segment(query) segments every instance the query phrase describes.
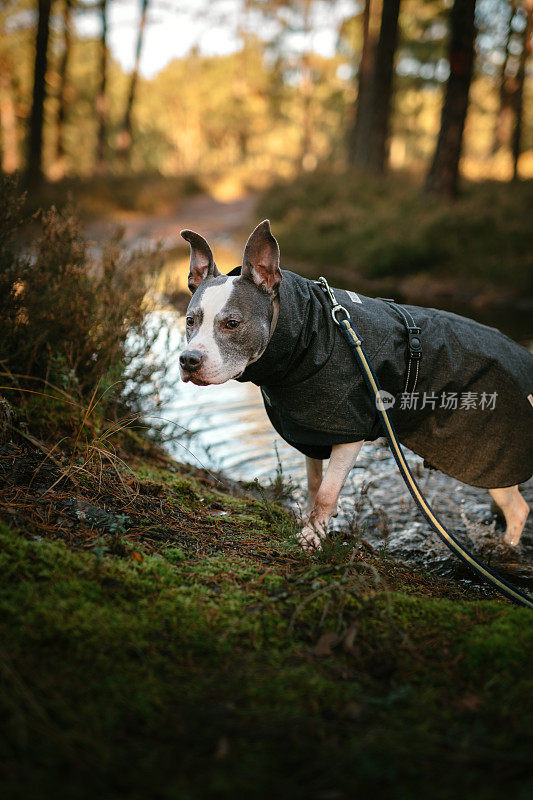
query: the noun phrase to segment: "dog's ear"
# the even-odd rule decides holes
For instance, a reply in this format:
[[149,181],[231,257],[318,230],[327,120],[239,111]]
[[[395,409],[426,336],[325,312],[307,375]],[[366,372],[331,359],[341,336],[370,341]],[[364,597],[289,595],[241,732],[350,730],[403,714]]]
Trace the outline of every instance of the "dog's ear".
[[208,243],[203,237],[191,230],[184,229],[180,232],[182,237],[190,244],[191,251],[190,258],[190,269],[188,279],[188,288],[193,294],[205,278],[216,277],[221,274],[215,264],[212,252]]
[[271,232],[269,220],[263,220],[250,235],[244,251],[241,275],[274,296],[278,293],[282,278],[280,267],[280,252],[278,243]]

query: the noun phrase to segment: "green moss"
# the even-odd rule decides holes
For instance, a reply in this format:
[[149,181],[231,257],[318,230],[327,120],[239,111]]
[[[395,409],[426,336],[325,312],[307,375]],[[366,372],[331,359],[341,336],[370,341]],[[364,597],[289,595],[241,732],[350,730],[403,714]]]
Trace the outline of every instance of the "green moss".
[[[5,773],[4,796],[128,797],[352,797],[357,790],[404,798],[419,794],[447,798],[453,791],[486,798],[499,796],[504,789],[525,798],[529,785],[525,776],[530,753],[528,744],[532,629],[528,612],[495,601],[469,602],[385,592],[364,582],[365,566],[356,564],[347,576],[345,566],[302,560],[289,571],[280,563],[266,568],[250,554],[196,558],[174,547],[138,560],[70,551],[61,543],[29,539],[4,526],[0,528],[2,591],[0,602],[0,667],[3,680],[0,697],[4,725],[0,754]],[[339,641],[321,657],[316,644],[327,631],[338,631]],[[351,644],[344,635],[351,624],[357,628]]]

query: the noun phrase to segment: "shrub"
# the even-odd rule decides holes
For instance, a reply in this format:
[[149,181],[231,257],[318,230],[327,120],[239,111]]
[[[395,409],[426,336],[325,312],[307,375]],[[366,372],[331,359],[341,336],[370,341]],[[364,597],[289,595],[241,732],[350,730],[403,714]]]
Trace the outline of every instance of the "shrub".
[[461,284],[469,281],[497,286],[523,294],[531,291],[530,207],[533,196],[533,180],[509,184],[491,181],[468,185],[455,204],[424,196],[419,186],[408,175],[396,174],[377,179],[352,171],[339,171],[322,167],[288,182],[275,184],[261,199],[257,215],[271,217],[286,260],[294,257],[311,278],[326,268],[340,285],[353,286],[354,277],[399,279],[404,276],[421,274],[447,278],[451,276]]
[[111,217],[124,211],[145,214],[168,214],[182,198],[197,194],[201,191],[201,185],[194,176],[173,177],[160,175],[156,173],[143,173],[132,175],[115,175],[93,176],[85,178],[77,177],[68,177],[56,182],[44,183],[39,190],[26,197],[24,207],[30,211],[35,211],[42,207],[49,207],[52,203],[62,209],[72,197],[76,197],[76,206],[82,217]]
[[163,371],[162,366],[149,355],[160,332],[147,315],[146,293],[148,277],[158,263],[157,255],[125,250],[118,234],[105,246],[98,257],[91,254],[73,209],[40,211],[34,218],[41,230],[34,246],[23,249],[19,232],[24,221],[22,210],[25,198],[18,196],[14,181],[4,180],[0,185],[0,366],[4,394],[23,411],[30,426],[42,432],[42,427],[71,433],[90,413],[92,425],[100,425],[105,418],[115,420],[124,414],[138,411],[147,388]]

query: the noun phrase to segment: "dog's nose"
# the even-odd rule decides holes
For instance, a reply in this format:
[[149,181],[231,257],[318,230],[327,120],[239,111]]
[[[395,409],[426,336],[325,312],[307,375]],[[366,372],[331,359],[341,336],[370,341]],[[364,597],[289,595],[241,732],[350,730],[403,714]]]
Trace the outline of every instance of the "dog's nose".
[[198,351],[192,350],[184,351],[180,356],[179,361],[181,366],[185,371],[189,372],[193,372],[197,370],[200,366],[202,359],[202,355]]

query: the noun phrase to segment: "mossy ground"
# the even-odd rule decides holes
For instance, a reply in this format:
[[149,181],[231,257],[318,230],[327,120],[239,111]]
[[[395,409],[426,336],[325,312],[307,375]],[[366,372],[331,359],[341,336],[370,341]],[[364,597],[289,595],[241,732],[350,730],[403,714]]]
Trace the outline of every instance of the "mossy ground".
[[526,798],[530,796],[532,627],[529,613],[502,600],[480,600],[460,588],[368,553],[360,537],[333,540],[320,556],[303,557],[294,540],[296,521],[264,493],[228,492],[205,474],[182,468],[154,454],[129,456],[130,472],[113,465],[94,474],[62,472],[60,452],[53,463],[24,444],[9,444],[1,450],[0,526],[2,590],[0,602],[0,676],[2,796],[7,798],[222,797],[353,798],[366,791],[376,797],[453,796]]

